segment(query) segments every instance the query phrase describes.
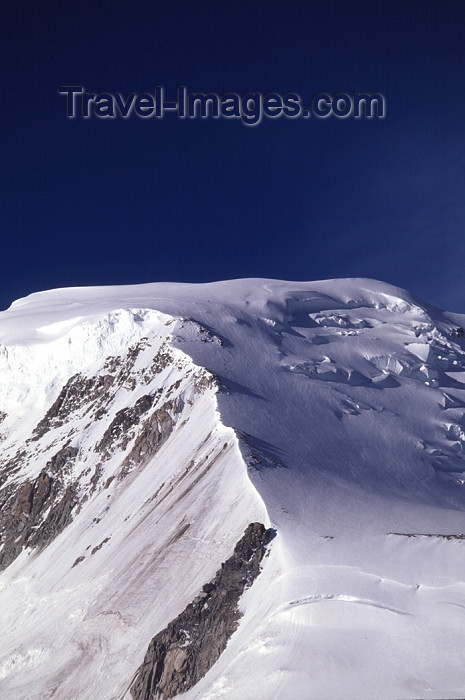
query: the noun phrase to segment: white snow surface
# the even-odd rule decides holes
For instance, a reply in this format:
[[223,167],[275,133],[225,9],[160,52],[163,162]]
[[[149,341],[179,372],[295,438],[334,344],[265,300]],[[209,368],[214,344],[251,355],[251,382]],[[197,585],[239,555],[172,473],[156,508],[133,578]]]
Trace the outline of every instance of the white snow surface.
[[[141,372],[164,343],[173,355],[173,363],[149,384],[120,390],[102,427],[79,416],[65,429],[80,452],[73,472],[83,474],[97,459],[92,449],[116,412],[155,388],[177,392],[184,408],[172,434],[148,465],[94,493],[62,533],[41,552],[26,550],[0,576],[0,698],[7,700],[72,699],[129,700],[128,687],[152,637],[189,603],[230,554],[248,523],[259,521],[278,530],[262,572],[240,601],[244,616],[220,659],[194,688],[179,697],[188,700],[320,700],[465,697],[465,539],[443,536],[465,534],[465,342],[456,329],[465,325],[465,316],[444,312],[391,285],[364,278],[307,282],[248,279],[197,285],[168,283],[131,286],[60,289],[29,295],[0,314],[0,410],[7,415],[0,425],[2,462],[15,454],[74,373],[96,376],[107,356],[124,356],[130,346],[144,338],[147,345],[136,361]],[[36,478],[65,436],[56,428],[54,445],[41,437],[33,460],[11,479]],[[204,368],[219,381],[198,393],[194,387]],[[105,478],[116,474],[123,455],[115,454],[104,465]],[[109,538],[92,556],[89,550]]]

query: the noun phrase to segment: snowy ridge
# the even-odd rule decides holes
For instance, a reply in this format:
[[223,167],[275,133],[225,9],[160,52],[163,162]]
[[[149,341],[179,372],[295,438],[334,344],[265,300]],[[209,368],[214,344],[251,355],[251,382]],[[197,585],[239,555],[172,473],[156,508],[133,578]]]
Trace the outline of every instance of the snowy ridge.
[[[2,575],[2,628],[5,632],[0,669],[0,690],[10,698],[52,697],[57,691],[62,698],[116,697],[125,691],[152,635],[198,593],[206,575],[213,575],[221,558],[225,559],[247,524],[243,510],[261,520],[267,520],[263,503],[247,479],[233,430],[221,426],[216,408],[215,379],[169,343],[180,322],[153,311],[117,311],[70,328],[65,324],[53,324],[57,337],[47,344],[11,347],[4,353],[5,375],[18,388],[18,376],[23,380],[17,394],[7,385],[4,394],[4,492],[18,483],[33,482],[44,470],[63,490],[71,484],[76,500],[72,521],[38,555],[36,547],[23,549]],[[135,453],[141,425],[127,409],[150,396],[155,400],[141,415],[147,425],[158,414],[166,432],[157,450],[149,440]],[[44,421],[42,407],[56,402],[63,395],[59,413]],[[40,532],[52,506],[48,506],[32,529]],[[61,471],[55,470],[54,457],[67,450]],[[2,506],[4,513],[15,509],[14,496]],[[98,393],[94,380],[104,377],[104,393]],[[24,614],[29,632],[17,622]],[[225,529],[216,529],[220,517]],[[187,556],[189,576],[185,581]]]
[[[236,280],[204,285],[165,284],[44,291],[17,302],[0,315],[1,364],[0,403],[3,489],[26,482],[24,500],[9,500],[1,512],[14,511],[26,544],[1,575],[1,624],[7,635],[0,645],[0,689],[10,700],[37,697],[130,699],[129,685],[151,638],[186,606],[229,556],[247,524],[258,520],[278,531],[260,576],[241,598],[242,620],[223,654],[201,681],[181,697],[191,700],[394,698],[464,698],[465,678],[461,657],[465,641],[465,522],[465,317],[437,310],[400,289],[372,280],[333,280],[306,283],[269,280]],[[50,540],[49,491],[70,517],[65,526]],[[44,508],[36,513],[26,498],[34,487]],[[34,482],[44,471],[53,482]]]

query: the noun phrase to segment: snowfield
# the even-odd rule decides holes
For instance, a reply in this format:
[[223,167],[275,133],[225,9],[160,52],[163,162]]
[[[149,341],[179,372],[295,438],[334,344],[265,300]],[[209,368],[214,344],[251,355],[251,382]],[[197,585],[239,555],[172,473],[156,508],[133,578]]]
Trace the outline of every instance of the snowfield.
[[[364,279],[301,282],[249,279],[198,285],[166,284],[50,290],[19,300],[0,316],[0,498],[4,548],[11,560],[0,575],[0,698],[7,700],[130,700],[130,684],[152,637],[184,609],[231,554],[248,523],[261,522],[277,531],[259,577],[240,599],[243,616],[224,653],[196,686],[178,697],[188,700],[286,700],[459,699],[465,697],[465,410],[465,316],[443,312],[388,284]],[[54,512],[50,494],[39,513],[27,487],[41,479],[62,509]]]

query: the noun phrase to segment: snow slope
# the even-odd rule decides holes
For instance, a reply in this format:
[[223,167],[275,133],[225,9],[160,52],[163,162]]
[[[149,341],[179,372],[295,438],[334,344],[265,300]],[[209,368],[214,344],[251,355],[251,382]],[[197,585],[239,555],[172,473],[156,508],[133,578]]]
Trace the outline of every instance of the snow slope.
[[[37,478],[64,444],[74,449],[71,464],[59,475],[63,489],[72,484],[80,504],[71,521],[44,549],[25,549],[0,575],[0,697],[15,700],[30,698],[130,698],[128,687],[152,636],[181,611],[230,554],[246,525],[258,519],[278,531],[262,573],[242,598],[243,617],[225,652],[197,686],[181,696],[187,700],[394,698],[463,698],[465,694],[465,540],[458,536],[465,532],[465,343],[460,331],[465,317],[437,310],[397,288],[370,279],[305,282],[238,280],[201,285],[165,284],[55,290],[30,295],[0,314],[0,359],[1,463],[6,487]],[[164,419],[169,426],[160,448],[146,460],[131,458],[142,426]],[[61,424],[55,416],[40,424],[68,381],[78,373],[87,380]],[[136,422],[118,429],[118,416],[150,395],[152,404]],[[109,390],[101,394],[95,379],[107,375]]]

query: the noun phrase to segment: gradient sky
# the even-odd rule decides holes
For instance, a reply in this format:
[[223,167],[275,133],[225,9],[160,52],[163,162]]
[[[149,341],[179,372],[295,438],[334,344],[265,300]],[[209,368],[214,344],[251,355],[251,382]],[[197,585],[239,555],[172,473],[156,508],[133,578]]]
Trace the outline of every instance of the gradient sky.
[[[465,3],[461,1],[280,1],[197,0],[56,2],[15,0],[3,10],[2,64],[5,83],[0,114],[2,128],[0,308],[33,291],[55,287],[164,281],[199,282],[238,277],[270,277],[299,280],[362,276],[380,279],[406,288],[437,305],[465,313],[465,94],[463,84],[465,61]],[[327,119],[317,120],[266,119],[257,127],[247,127],[237,120],[178,120],[171,114],[162,119],[67,120],[59,85],[79,84],[94,92],[150,92],[158,84],[174,96],[178,84],[202,92],[296,92],[307,100],[316,92],[381,92],[387,100],[387,117],[382,120]]]

